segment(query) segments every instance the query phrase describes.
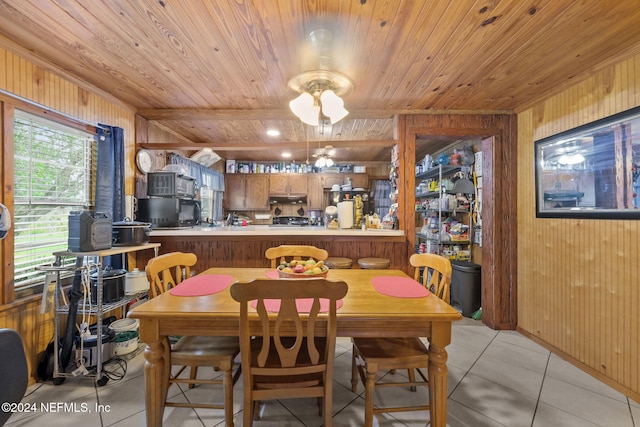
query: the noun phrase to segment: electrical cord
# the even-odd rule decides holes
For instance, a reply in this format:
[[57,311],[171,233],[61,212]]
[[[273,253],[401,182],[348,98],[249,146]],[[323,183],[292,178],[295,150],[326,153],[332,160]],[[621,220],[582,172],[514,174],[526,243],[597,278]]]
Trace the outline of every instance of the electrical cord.
[[[76,325],[79,334],[80,358],[76,357],[76,365],[78,366],[78,370],[74,371],[74,374],[82,374],[86,375],[88,372],[85,365],[86,361],[84,359],[84,342],[90,335],[88,322],[89,318],[89,313],[91,309],[90,288],[90,277],[91,265],[88,264],[82,267],[81,280],[83,294],[82,305],[82,318],[80,326]],[[101,333],[101,331],[97,331],[97,333]],[[88,305],[88,311],[87,308],[87,303]]]
[[119,356],[115,356],[108,361],[103,365],[103,374],[110,380],[114,381],[118,381],[122,379],[126,375],[127,369],[127,361]]
[[23,396],[23,399],[31,395],[41,388],[41,387],[45,385],[45,383],[40,383],[40,384],[28,393]]

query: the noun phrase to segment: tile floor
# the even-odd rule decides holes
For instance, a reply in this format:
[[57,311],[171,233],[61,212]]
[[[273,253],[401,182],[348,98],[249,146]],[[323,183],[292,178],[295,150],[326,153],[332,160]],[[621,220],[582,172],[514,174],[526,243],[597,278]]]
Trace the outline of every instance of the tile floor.
[[[588,375],[516,332],[491,330],[478,321],[465,319],[454,324],[452,343],[449,347],[448,426],[453,427],[588,426],[640,427],[640,405]],[[63,385],[36,384],[28,390],[23,402],[76,403],[79,412],[69,412],[62,407],[59,413],[41,414],[15,413],[6,426],[75,426],[90,427],[97,426],[140,427],[145,425],[143,364],[142,346],[130,356],[126,374],[121,380],[109,382],[100,388],[89,378],[68,378]],[[339,339],[336,355],[334,398],[334,427],[362,426],[364,398],[361,384],[356,395],[350,391],[350,347],[348,339]],[[254,423],[255,427],[318,426],[322,424],[314,399],[293,399],[267,403],[261,420]],[[207,427],[224,425],[222,411],[179,408],[166,408],[164,426]],[[428,426],[429,413],[425,411],[376,415],[375,426]],[[208,397],[223,398],[215,386],[202,386],[183,392],[174,385],[169,391],[179,399]],[[426,390],[413,393],[396,388],[384,390],[379,397],[386,402],[414,400],[421,397],[426,399]],[[242,426],[242,388],[240,380],[234,390],[235,426]],[[96,403],[110,410],[95,411]],[[90,412],[81,412],[85,406]],[[212,369],[208,375],[215,375]]]

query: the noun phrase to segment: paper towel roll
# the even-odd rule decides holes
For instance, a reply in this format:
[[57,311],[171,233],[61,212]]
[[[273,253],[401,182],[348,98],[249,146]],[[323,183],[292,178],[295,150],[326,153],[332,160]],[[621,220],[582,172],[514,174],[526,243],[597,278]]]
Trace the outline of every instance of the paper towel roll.
[[346,201],[337,203],[338,213],[338,220],[340,228],[352,228],[354,224],[354,212],[353,201]]

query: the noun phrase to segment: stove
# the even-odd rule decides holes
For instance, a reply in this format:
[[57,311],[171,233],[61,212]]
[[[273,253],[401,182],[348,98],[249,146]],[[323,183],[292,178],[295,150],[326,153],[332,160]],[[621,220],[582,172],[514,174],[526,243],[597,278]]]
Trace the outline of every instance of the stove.
[[272,218],[272,226],[306,226],[310,225],[310,220],[308,217],[292,216],[277,216]]

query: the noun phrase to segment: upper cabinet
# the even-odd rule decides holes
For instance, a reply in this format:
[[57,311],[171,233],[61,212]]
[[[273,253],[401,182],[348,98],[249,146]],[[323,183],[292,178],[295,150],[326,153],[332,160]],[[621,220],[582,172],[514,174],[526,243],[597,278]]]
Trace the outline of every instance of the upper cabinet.
[[237,209],[243,209],[244,207],[246,181],[244,175],[228,175],[225,176],[225,190],[223,198],[223,205],[224,209],[232,210]]
[[348,178],[350,179],[353,188],[367,188],[368,184],[368,175],[365,173],[358,174],[354,173],[338,173],[334,174],[322,174],[323,180],[322,184],[323,188],[330,189],[334,185],[341,185],[346,184]]
[[319,210],[324,209],[324,195],[322,181],[322,176],[319,174],[307,174],[307,186],[308,190],[307,197],[307,203],[308,209]]
[[269,208],[269,176],[258,174],[227,174],[225,177],[224,209],[229,210],[263,210]]
[[368,189],[368,175],[363,173],[248,173],[229,173],[225,175],[225,190],[223,204],[224,210],[262,210],[269,209],[269,196],[306,196],[308,209],[320,210],[325,208],[325,190],[331,189],[332,186],[345,184],[350,180],[353,189],[361,188]]
[[274,195],[293,195],[291,194],[299,195],[307,193],[307,174],[278,174],[269,176],[269,194]]

